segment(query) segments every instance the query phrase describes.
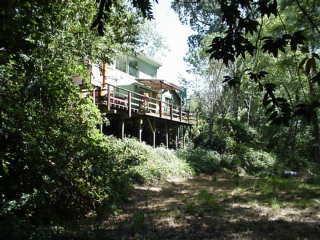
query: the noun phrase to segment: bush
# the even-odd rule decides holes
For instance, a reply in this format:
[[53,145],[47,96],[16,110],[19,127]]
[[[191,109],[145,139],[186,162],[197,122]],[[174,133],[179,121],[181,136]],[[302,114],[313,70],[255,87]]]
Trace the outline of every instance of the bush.
[[226,141],[224,137],[216,133],[204,132],[202,132],[193,140],[195,148],[202,148],[209,149],[220,152],[220,153],[226,150]]
[[237,154],[225,153],[223,154],[221,154],[221,167],[226,168],[232,170],[236,169],[236,168],[241,166],[241,161],[238,155]]
[[250,173],[255,173],[265,172],[268,170],[272,171],[276,161],[274,156],[262,150],[256,149],[259,144],[257,132],[252,128],[236,119],[222,118],[217,118],[211,130],[206,127],[202,128],[202,132],[194,139],[195,148],[191,150],[189,154],[185,154],[185,157],[196,170],[198,172],[210,173],[219,169],[220,168],[225,168],[230,170],[243,169]]
[[21,216],[31,216],[40,221],[48,221],[56,216],[65,217],[79,216],[93,208],[95,198],[91,195],[92,180],[93,176],[91,170],[94,163],[95,155],[104,152],[100,136],[96,128],[101,119],[96,107],[86,99],[80,99],[75,96],[69,99],[73,104],[62,103],[50,109],[50,114],[43,114],[41,105],[35,104],[35,113],[24,120],[21,132],[10,128],[6,129],[9,139],[1,153],[2,159],[4,164],[0,164],[0,188],[1,192],[0,201],[0,215],[10,215],[17,214]]
[[133,168],[145,163],[150,157],[150,152],[148,146],[133,139],[118,139],[111,137],[102,136],[98,147],[93,156],[95,156],[91,167],[90,184],[90,188],[85,191],[89,191],[96,201],[95,206],[100,209],[103,208],[104,210],[109,209],[111,211],[120,203],[127,199],[133,184],[135,181],[134,175],[132,174]]
[[132,171],[139,182],[150,183],[154,181],[164,180],[173,177],[190,177],[193,173],[192,169],[189,165],[184,159],[183,157],[179,157],[175,151],[167,149],[163,147],[155,148],[155,149],[148,145],[144,145],[148,151],[149,156],[148,160],[137,166],[132,169]]
[[220,168],[221,162],[221,155],[216,151],[212,151],[201,148],[194,148],[196,149],[180,150],[179,153],[178,153],[180,157],[184,158],[197,173],[205,173],[209,174],[214,172],[216,171]]
[[212,129],[204,128],[200,133],[193,141],[196,148],[199,147],[216,151],[220,153],[224,153],[231,150],[236,144],[242,144],[250,146],[256,146],[258,143],[257,138],[258,140],[257,132],[252,128],[246,124],[234,119],[224,118],[218,118],[215,122]]
[[274,156],[268,153],[261,150],[256,150],[252,148],[247,147],[241,144],[236,144],[229,150],[224,153],[220,154],[219,152],[205,149],[201,148],[197,148],[188,150],[180,151],[180,155],[186,159],[188,163],[192,166],[197,173],[203,173],[210,174],[223,168],[234,170],[240,167],[244,169],[248,172],[253,174],[257,173],[261,173],[269,171],[273,171],[276,160]]
[[246,152],[243,155],[242,164],[244,169],[251,173],[256,173],[261,172],[272,171],[276,161],[275,157],[271,154],[261,150],[257,150],[252,148],[248,148]]
[[307,179],[306,182],[306,183],[316,185],[320,185],[320,176],[318,175],[314,176],[312,176]]
[[257,139],[257,134],[255,130],[246,124],[235,119],[225,118],[221,118],[217,119],[217,126],[222,130],[229,133],[237,142],[242,143],[247,143],[245,144],[254,143]]

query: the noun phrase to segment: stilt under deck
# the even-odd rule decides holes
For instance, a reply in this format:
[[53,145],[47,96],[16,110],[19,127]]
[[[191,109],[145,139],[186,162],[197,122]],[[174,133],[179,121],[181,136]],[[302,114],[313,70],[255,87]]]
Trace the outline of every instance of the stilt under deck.
[[178,106],[164,102],[159,99],[148,97],[135,92],[108,84],[104,87],[101,91],[98,97],[97,95],[95,101],[99,106],[100,110],[107,113],[107,116],[110,121],[110,126],[103,126],[102,131],[107,134],[111,134],[120,138],[129,137],[134,137],[141,141],[145,142],[152,146],[157,146],[162,145],[168,148],[176,148],[185,144],[185,136],[186,130],[192,126],[194,120],[192,114],[181,106]]

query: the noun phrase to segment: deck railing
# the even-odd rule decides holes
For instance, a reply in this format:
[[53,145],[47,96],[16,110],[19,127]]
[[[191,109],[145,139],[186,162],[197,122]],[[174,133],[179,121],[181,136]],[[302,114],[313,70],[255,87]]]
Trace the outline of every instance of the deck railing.
[[131,91],[127,89],[115,86],[111,84],[105,84],[101,90],[101,94],[99,94],[98,99],[95,99],[96,103],[101,103],[106,105],[108,110],[115,109],[123,109],[128,111],[129,118],[133,113],[137,113],[147,115],[168,119],[182,122],[191,123],[193,120],[193,115],[187,110],[181,106],[179,106],[162,101],[160,99],[149,97],[139,93]]

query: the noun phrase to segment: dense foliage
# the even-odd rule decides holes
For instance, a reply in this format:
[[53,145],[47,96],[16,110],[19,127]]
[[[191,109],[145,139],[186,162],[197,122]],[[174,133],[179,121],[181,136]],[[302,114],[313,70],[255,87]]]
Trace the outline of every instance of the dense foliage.
[[[319,37],[319,1],[248,1],[200,1],[194,2],[174,1],[172,5],[183,23],[189,24],[196,33],[189,38],[189,50],[186,59],[191,66],[190,70],[197,79],[195,83],[191,81],[187,85],[194,88],[193,105],[206,128],[201,129],[200,134],[196,139],[196,145],[201,143],[203,147],[211,146],[217,151],[227,148],[226,142],[231,137],[242,150],[244,145],[250,148],[240,154],[248,156],[249,153],[257,158],[265,154],[253,154],[253,149],[269,153],[277,159],[276,164],[279,172],[283,169],[299,169],[309,167],[320,162],[319,148],[320,144],[318,111],[319,87],[318,81],[319,73],[319,43],[314,39]],[[218,139],[219,131],[210,132],[214,125],[221,127],[220,119],[229,119],[239,124],[245,125],[256,132],[254,138],[257,142],[252,145],[250,139],[240,140],[232,131]]]
[[[319,1],[307,1],[311,8],[305,2],[293,1],[174,1],[173,5],[184,23],[189,23],[196,32],[190,39],[190,51],[187,58],[197,79],[192,98],[192,108],[197,112],[198,122],[189,135],[192,142],[188,148],[175,152],[161,147],[155,149],[133,139],[120,140],[102,135],[97,128],[103,121],[107,122],[90,99],[81,97],[79,88],[72,83],[71,76],[77,74],[89,81],[88,62],[109,62],[115,54],[127,52],[137,47],[143,16],[152,18],[151,0],[134,0],[130,1],[114,0],[85,1],[77,0],[49,1],[1,1],[0,22],[0,206],[0,227],[10,223],[14,226],[23,228],[25,220],[35,223],[46,223],[63,218],[78,218],[87,214],[98,216],[113,213],[122,202],[126,200],[134,183],[150,183],[176,176],[187,177],[196,172],[209,174],[222,169],[237,174],[280,174],[285,170],[303,171],[307,168],[313,175],[310,181],[319,183],[317,167],[320,158],[319,105],[319,46],[318,41]],[[163,47],[156,34],[147,30],[140,42],[153,45],[152,53]],[[6,233],[10,235],[13,231],[10,224]],[[22,230],[22,235],[33,231]],[[25,237],[32,239],[32,234]]]
[[[67,0],[50,2],[42,1],[8,1],[1,3],[0,44],[0,76],[1,80],[0,93],[1,124],[0,129],[1,146],[0,155],[0,216],[5,219],[16,216],[38,222],[49,222],[54,219],[67,218],[78,218],[90,212],[112,212],[122,201],[126,199],[133,182],[150,182],[154,180],[161,180],[170,176],[189,176],[192,172],[186,163],[177,158],[173,152],[162,148],[154,149],[134,140],[119,140],[103,136],[97,129],[97,125],[107,121],[92,102],[90,98],[83,98],[80,93],[80,89],[72,83],[71,75],[76,74],[88,82],[83,85],[90,90],[89,77],[89,62],[110,62],[114,55],[131,51],[136,47],[147,43],[137,39],[144,23],[142,15],[150,17],[150,6],[140,1],[127,2],[122,0],[108,1],[111,5],[107,5],[107,1],[91,1]],[[97,26],[99,33],[104,35],[100,37],[94,30]]]
[[0,77],[1,81],[0,94],[1,123],[0,130],[1,145],[0,156],[0,200],[1,216],[14,215],[28,216],[41,221],[48,221],[56,216],[76,217],[95,209],[106,201],[117,201],[121,196],[121,188],[128,185],[124,172],[131,166],[138,163],[116,157],[110,153],[110,147],[95,127],[104,121],[90,99],[81,98],[79,88],[73,85],[70,76],[77,74],[88,81],[88,60],[97,62],[110,60],[112,54],[129,49],[135,41],[138,31],[139,16],[129,11],[129,7],[120,0],[116,8],[110,9],[108,23],[105,27],[105,37],[99,37],[90,29],[97,7],[94,1],[71,1],[10,1],[1,9],[0,38]]
[[187,149],[179,151],[180,156],[186,159],[197,172],[211,173],[222,170],[224,168],[234,172],[237,174],[275,174],[277,160],[275,156],[263,150],[258,134],[253,128],[236,120],[228,118],[218,118],[210,129],[208,125],[203,125],[198,134],[193,141],[193,147],[191,144],[191,149]]

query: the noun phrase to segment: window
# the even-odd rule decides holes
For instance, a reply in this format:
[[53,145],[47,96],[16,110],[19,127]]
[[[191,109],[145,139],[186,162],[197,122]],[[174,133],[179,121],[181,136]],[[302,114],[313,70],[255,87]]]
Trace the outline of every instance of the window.
[[127,73],[132,76],[137,78],[139,77],[138,62],[135,60],[130,60],[126,57],[121,57],[116,60],[116,69],[117,69],[123,72]]
[[118,58],[116,61],[116,69],[117,69],[123,72],[127,72],[127,61],[126,57],[120,57],[122,58]]
[[138,78],[139,76],[138,66],[138,62],[133,60],[130,60],[129,63],[129,73],[130,75],[135,77]]

